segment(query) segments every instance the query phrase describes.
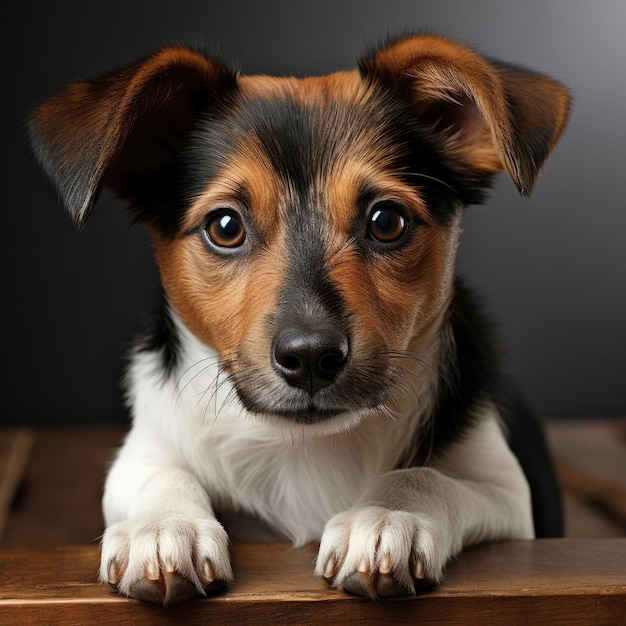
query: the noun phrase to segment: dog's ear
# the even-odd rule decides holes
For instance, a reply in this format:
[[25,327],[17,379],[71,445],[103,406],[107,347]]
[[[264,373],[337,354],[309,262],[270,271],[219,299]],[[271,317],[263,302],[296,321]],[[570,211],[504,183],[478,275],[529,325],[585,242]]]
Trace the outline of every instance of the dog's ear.
[[435,36],[424,35],[409,37],[383,46],[361,59],[360,68],[363,77],[399,91],[409,100],[418,117],[428,123],[444,143],[446,152],[465,166],[482,173],[492,174],[504,167],[522,194],[531,193],[541,167],[560,136],[568,120],[570,100],[566,88],[541,74],[499,62],[491,62],[463,46]]
[[121,196],[128,195],[127,187],[130,181],[156,172],[171,161],[181,148],[194,120],[198,107],[208,99],[224,97],[224,91],[235,87],[235,75],[220,63],[185,47],[170,47],[162,50],[136,64],[94,80],[76,83],[37,109],[30,122],[31,139],[39,160],[56,185],[67,209],[77,224],[82,225],[87,219],[104,183]]

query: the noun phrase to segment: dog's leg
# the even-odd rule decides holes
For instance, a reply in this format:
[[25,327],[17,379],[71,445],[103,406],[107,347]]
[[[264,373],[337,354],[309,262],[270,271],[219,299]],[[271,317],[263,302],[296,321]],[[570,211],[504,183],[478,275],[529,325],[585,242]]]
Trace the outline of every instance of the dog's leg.
[[152,602],[167,604],[178,602],[197,595],[204,595],[218,589],[232,578],[227,534],[214,515],[208,495],[194,476],[155,445],[154,449],[149,449],[144,439],[140,444],[134,442],[132,432],[108,475],[104,499],[104,508],[107,527],[102,540],[101,581],[111,583],[121,594]]
[[532,538],[534,534],[529,489],[520,467],[507,445],[498,423],[495,411],[490,409],[482,415],[469,433],[460,441],[451,446],[444,457],[432,466],[393,471],[378,477],[362,499],[351,509],[333,517],[328,523],[323,534],[315,572],[332,582],[334,586],[355,593],[372,597],[413,593],[417,587],[440,581],[445,563],[465,546],[482,541],[515,538]]

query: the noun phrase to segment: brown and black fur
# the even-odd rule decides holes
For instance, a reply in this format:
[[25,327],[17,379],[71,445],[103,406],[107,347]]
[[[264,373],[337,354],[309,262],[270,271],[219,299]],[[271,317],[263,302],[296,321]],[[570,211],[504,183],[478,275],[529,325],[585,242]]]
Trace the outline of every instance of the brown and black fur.
[[[569,99],[563,86],[533,71],[486,59],[451,41],[424,35],[390,41],[364,55],[357,70],[304,79],[240,75],[212,56],[184,47],[167,47],[134,65],[91,82],[78,83],[37,110],[31,125],[33,144],[75,222],[84,225],[103,186],[115,192],[150,231],[163,285],[165,307],[160,321],[136,349],[158,354],[164,379],[181,364],[181,336],[170,314],[173,310],[191,333],[220,355],[220,367],[234,387],[239,402],[251,414],[269,415],[305,427],[327,423],[351,412],[391,407],[409,385],[404,363],[412,361],[433,372],[433,407],[412,433],[396,468],[425,467],[475,426],[477,405],[494,401],[512,448],[531,487],[536,536],[555,536],[563,532],[559,494],[540,424],[509,389],[489,326],[453,270],[460,215],[468,205],[483,202],[494,175],[504,169],[524,196],[531,193],[542,165],[567,123]],[[335,344],[320,379],[303,383],[280,359],[278,347],[283,330],[306,333],[320,326]],[[209,233],[217,214],[235,217],[246,233],[236,246],[216,246]],[[373,206],[402,217],[403,233],[389,242],[370,235]],[[437,359],[409,351],[410,340],[437,333]]]

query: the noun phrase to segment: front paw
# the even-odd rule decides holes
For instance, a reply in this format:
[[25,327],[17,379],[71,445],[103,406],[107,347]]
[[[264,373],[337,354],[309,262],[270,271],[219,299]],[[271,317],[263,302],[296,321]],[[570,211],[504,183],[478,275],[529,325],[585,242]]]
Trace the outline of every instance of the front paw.
[[221,524],[212,518],[190,520],[173,517],[159,520],[136,520],[119,522],[108,528],[103,535],[100,580],[111,584],[120,594],[155,603],[170,604],[216,591],[233,578],[228,547],[228,537]]
[[403,595],[415,593],[416,589],[433,585],[440,581],[445,564],[450,554],[443,534],[430,517],[402,511],[395,511],[379,507],[366,507],[359,509],[346,511],[335,516],[327,523],[322,538],[316,566],[316,574],[325,578],[337,588],[353,593],[373,598],[384,596]]

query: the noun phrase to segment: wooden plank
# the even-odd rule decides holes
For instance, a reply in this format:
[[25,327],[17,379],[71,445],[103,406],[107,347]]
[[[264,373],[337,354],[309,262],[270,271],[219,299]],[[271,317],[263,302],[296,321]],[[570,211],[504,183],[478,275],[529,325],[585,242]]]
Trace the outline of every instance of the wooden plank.
[[[589,419],[585,420],[554,421],[547,424],[547,432],[551,447],[554,454],[556,467],[565,496],[566,508],[566,531],[568,536],[624,536],[626,532],[626,441],[624,437],[626,419]],[[593,522],[594,514],[597,520]]]
[[8,521],[11,508],[15,495],[22,484],[25,476],[35,435],[30,429],[16,429],[1,430],[0,435],[0,540],[2,540]]
[[34,432],[35,440],[26,474],[26,482],[19,505],[11,513],[3,540],[4,546],[23,546],[42,547],[89,543],[101,535],[103,528],[101,501],[105,476],[114,454],[114,450],[122,441],[123,429],[113,427],[86,427],[82,428],[61,428],[39,429]]
[[624,437],[624,430],[626,426],[626,419],[611,419],[557,420],[547,423],[547,433],[551,448],[555,455],[571,465],[576,465],[581,471],[590,474],[607,483],[612,483],[626,491],[626,441]]
[[626,530],[626,487],[622,487],[615,478],[611,479],[603,478],[590,471],[583,469],[578,465],[563,458],[556,457],[556,467],[563,488],[577,495],[581,498],[604,510],[615,519],[621,522]]
[[595,506],[590,505],[587,501],[565,490],[563,496],[565,515],[565,536],[571,538],[593,538],[597,539],[604,538],[622,537],[626,536],[624,526],[619,521],[614,519]]
[[587,624],[617,625],[626,623],[626,539],[588,540],[558,539],[487,544],[466,550],[458,560],[449,566],[445,580],[439,587],[408,598],[391,598],[375,602],[338,592],[311,575],[317,546],[311,545],[296,549],[285,543],[232,545],[232,554],[236,581],[224,592],[210,599],[200,599],[165,608],[119,597],[110,588],[94,583],[99,555],[96,546],[76,546],[54,549],[0,548],[0,623],[15,624],[149,624],[194,623],[253,624],[413,623],[428,624],[561,624],[571,626]]

